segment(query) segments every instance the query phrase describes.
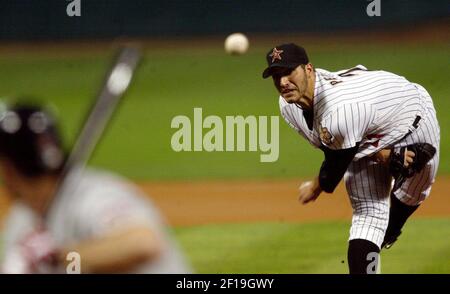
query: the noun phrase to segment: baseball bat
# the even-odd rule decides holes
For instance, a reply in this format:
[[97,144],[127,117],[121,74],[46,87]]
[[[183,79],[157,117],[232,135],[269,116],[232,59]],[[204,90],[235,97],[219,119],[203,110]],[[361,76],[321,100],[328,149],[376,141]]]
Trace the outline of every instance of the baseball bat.
[[[75,187],[76,179],[80,176],[95,148],[102,136],[109,122],[121,99],[131,83],[133,76],[141,58],[141,55],[138,49],[130,47],[126,47],[120,50],[105,78],[101,89],[80,129],[80,131],[63,167],[61,174],[58,181],[52,202],[57,198],[65,194],[70,187]],[[48,211],[49,203],[46,204],[46,214]]]

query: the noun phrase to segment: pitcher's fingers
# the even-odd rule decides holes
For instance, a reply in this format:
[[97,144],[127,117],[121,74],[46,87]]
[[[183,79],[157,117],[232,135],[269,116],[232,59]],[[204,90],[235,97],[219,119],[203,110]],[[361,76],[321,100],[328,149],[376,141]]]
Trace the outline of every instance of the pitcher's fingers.
[[406,156],[411,157],[415,157],[415,153],[412,151],[407,151],[406,154]]

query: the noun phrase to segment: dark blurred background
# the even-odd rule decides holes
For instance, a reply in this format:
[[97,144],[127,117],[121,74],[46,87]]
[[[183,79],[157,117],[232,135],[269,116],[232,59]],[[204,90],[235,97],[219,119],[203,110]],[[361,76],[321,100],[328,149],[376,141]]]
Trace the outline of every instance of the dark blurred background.
[[81,9],[81,17],[68,17],[65,8],[73,1],[67,0],[0,0],[0,40],[82,39],[120,37],[157,37],[198,36],[230,33],[238,28],[245,33],[308,32],[323,32],[356,29],[360,30],[411,26],[443,19],[450,15],[450,2],[446,0],[425,1],[421,0],[378,0],[381,4],[381,17],[367,17],[366,8],[371,2],[367,0],[343,0],[339,1],[323,0],[296,1],[292,0],[263,1],[257,0],[150,0],[79,0]]

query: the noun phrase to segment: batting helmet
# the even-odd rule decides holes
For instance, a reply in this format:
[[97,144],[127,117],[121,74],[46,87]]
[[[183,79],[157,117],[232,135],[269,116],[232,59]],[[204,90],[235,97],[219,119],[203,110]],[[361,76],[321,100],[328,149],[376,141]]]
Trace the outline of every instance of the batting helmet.
[[0,157],[6,158],[11,161],[21,174],[31,177],[49,173],[55,173],[61,171],[65,158],[64,153],[54,117],[50,113],[50,112],[42,107],[30,104],[17,104],[9,106],[3,105],[0,108]]

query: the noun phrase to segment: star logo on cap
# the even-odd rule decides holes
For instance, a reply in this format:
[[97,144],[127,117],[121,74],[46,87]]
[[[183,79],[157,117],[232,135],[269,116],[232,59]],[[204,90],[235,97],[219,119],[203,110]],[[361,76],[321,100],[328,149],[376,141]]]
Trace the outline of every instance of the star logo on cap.
[[269,56],[272,57],[272,63],[276,60],[282,60],[281,56],[281,53],[285,52],[283,50],[279,50],[275,47],[272,52]]

